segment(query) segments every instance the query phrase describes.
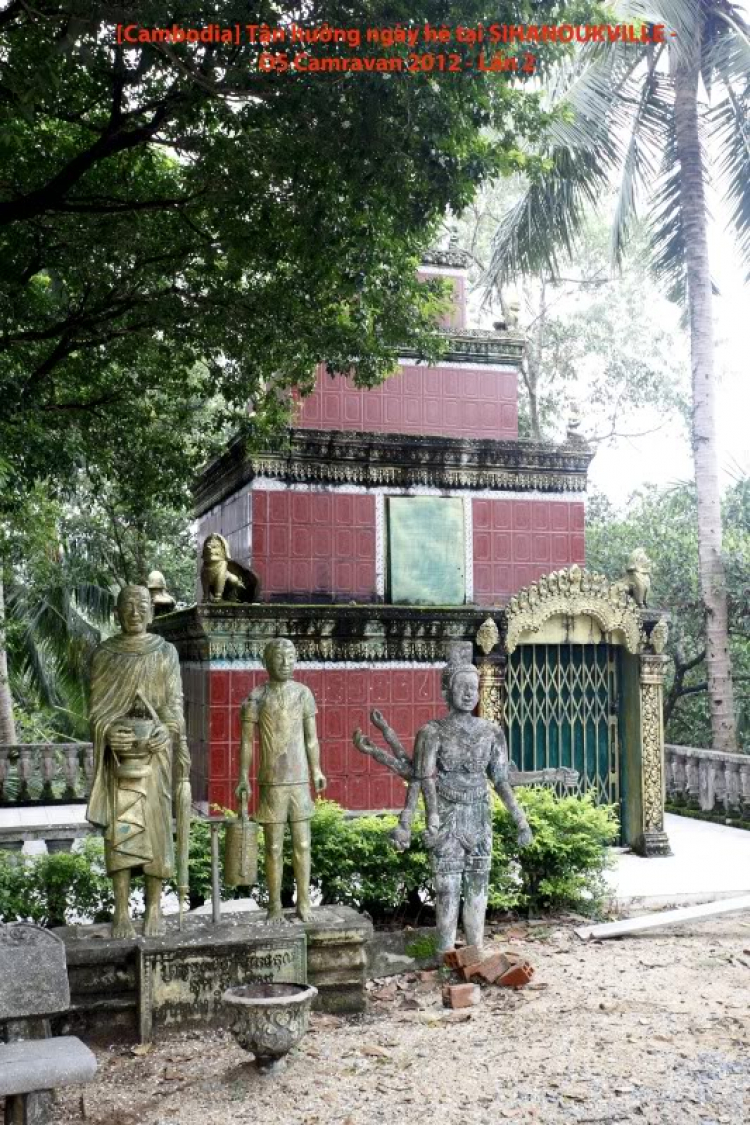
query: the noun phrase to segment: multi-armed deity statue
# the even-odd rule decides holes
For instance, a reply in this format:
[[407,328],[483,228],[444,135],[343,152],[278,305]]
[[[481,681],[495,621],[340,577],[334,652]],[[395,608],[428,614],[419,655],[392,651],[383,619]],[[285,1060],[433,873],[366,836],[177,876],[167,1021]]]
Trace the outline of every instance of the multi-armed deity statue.
[[413,759],[409,758],[392,729],[379,712],[373,711],[370,717],[383,734],[393,754],[383,751],[358,731],[354,735],[355,746],[409,781],[406,805],[393,835],[395,846],[402,850],[410,844],[413,817],[421,790],[424,799],[426,823],[424,841],[431,858],[435,886],[437,924],[440,953],[454,948],[460,905],[463,898],[462,922],[467,943],[482,948],[492,849],[492,824],[488,779],[517,824],[519,844],[526,847],[532,840],[531,830],[511,788],[505,739],[500,727],[474,715],[479,696],[479,674],[471,659],[471,646],[456,646],[442,674],[442,687],[450,711],[447,716],[427,723],[417,732]]
[[[131,873],[144,873],[146,908],[143,931],[147,937],[165,932],[160,906],[162,881],[177,874],[181,890],[187,881],[187,848],[190,801],[189,775],[190,761],[185,735],[182,690],[177,649],[162,638],[147,632],[153,611],[148,588],[128,585],[120,591],[116,607],[122,631],[104,642],[94,653],[91,680],[90,719],[94,749],[94,774],[86,819],[104,830],[106,870],[113,880],[115,901],[112,937],[127,938],[136,936],[128,909]],[[176,805],[178,828],[178,853],[176,862],[172,830],[173,799]]]
[[259,801],[256,818],[264,828],[266,878],[269,892],[268,921],[283,922],[281,895],[284,831],[288,821],[291,830],[297,914],[304,922],[311,918],[310,889],[310,822],[314,809],[310,791],[311,780],[316,792],[321,792],[327,784],[320,767],[320,754],[315,722],[316,704],[310,688],[292,679],[297,652],[288,638],[275,638],[266,647],[262,658],[270,680],[252,691],[241,707],[240,777],[235,795],[245,803],[250,793],[249,777],[256,725],[259,731],[260,752],[258,777]]

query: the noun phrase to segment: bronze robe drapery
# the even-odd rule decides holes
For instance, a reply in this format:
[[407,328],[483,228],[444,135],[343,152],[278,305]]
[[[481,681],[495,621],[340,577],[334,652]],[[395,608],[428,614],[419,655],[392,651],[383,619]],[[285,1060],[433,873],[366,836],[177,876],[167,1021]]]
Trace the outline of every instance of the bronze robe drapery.
[[[188,774],[189,761],[184,728],[182,690],[177,650],[161,637],[147,634],[139,637],[114,636],[103,643],[95,652],[92,664],[90,720],[94,750],[94,776],[86,815],[90,822],[104,828],[107,874],[124,869],[142,869],[145,875],[168,879],[176,874],[172,828],[173,763],[177,763],[175,778]],[[117,779],[115,758],[106,738],[111,724],[129,715],[141,704],[146,700],[171,735],[167,748],[151,754],[149,771],[144,778]]]

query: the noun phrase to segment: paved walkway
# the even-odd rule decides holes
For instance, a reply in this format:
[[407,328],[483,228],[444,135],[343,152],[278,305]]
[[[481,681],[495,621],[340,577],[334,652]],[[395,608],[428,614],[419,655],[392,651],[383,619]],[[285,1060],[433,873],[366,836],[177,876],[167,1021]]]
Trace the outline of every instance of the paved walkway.
[[733,828],[710,822],[668,814],[664,821],[673,854],[668,857],[647,859],[626,853],[617,853],[615,866],[607,878],[615,898],[636,906],[635,900],[642,900],[645,907],[673,904],[680,905],[750,893],[750,831]]

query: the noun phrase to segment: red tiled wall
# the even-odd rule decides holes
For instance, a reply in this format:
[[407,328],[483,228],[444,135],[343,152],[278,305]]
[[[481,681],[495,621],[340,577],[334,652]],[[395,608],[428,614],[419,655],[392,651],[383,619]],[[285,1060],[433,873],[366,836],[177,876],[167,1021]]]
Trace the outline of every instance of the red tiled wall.
[[539,499],[520,500],[473,499],[474,600],[479,604],[492,604],[503,601],[542,575],[574,563],[584,564],[584,502],[550,501]]
[[[380,708],[410,753],[417,729],[432,718],[445,713],[445,704],[440,693],[440,669],[340,669],[308,670],[300,667],[294,678],[308,685],[315,695],[318,709],[317,724],[321,753],[321,765],[328,781],[325,796],[352,810],[401,808],[405,795],[404,783],[389,771],[352,747],[351,735],[357,727],[374,734],[382,745],[381,735],[369,724],[369,709]],[[251,689],[267,679],[264,671],[217,671],[210,672],[210,710],[207,788],[209,801],[224,807],[235,808],[234,790],[239,765],[240,705]],[[257,776],[257,735],[252,778]],[[257,795],[254,791],[250,808],[256,808]]]
[[262,597],[284,594],[299,594],[374,597],[376,592],[375,503],[373,495],[326,492],[259,491],[252,494],[252,565],[261,578]]
[[297,427],[490,439],[508,439],[517,437],[517,377],[514,371],[495,368],[469,369],[458,366],[410,367],[388,379],[380,387],[359,390],[346,378],[337,376],[333,378],[320,369],[315,392],[302,402],[296,423]]

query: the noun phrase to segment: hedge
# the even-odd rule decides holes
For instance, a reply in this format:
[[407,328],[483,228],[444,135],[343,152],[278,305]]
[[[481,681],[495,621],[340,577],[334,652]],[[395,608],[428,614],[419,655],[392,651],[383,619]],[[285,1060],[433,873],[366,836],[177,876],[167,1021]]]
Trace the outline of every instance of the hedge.
[[[558,797],[548,789],[522,789],[517,792],[535,836],[531,846],[521,851],[516,843],[514,824],[501,803],[493,798],[494,837],[489,900],[489,911],[524,911],[532,914],[569,909],[586,913],[598,912],[606,892],[604,873],[609,860],[607,848],[618,835],[613,809],[594,805],[588,797]],[[421,844],[422,824],[416,819],[412,846],[401,854],[391,844],[390,833],[397,822],[395,816],[348,817],[335,802],[318,801],[312,823],[313,886],[322,904],[340,903],[368,912],[376,923],[429,921],[432,909],[431,873],[428,856]],[[81,852],[19,858],[17,853],[0,852],[0,918],[4,921],[26,919],[50,926],[79,920],[104,921],[111,917],[113,902],[111,884],[104,870],[102,840],[88,837]],[[211,896],[209,825],[197,821],[191,831],[190,900],[193,908]],[[291,904],[292,886],[290,842],[287,832],[284,897]],[[258,902],[264,903],[262,832],[258,884],[254,891]],[[229,899],[241,893],[222,885],[222,898]]]

